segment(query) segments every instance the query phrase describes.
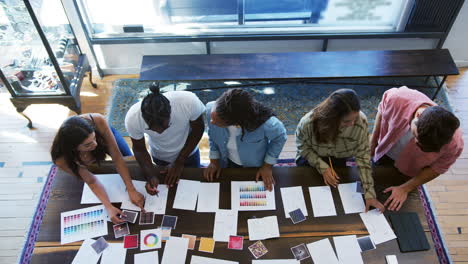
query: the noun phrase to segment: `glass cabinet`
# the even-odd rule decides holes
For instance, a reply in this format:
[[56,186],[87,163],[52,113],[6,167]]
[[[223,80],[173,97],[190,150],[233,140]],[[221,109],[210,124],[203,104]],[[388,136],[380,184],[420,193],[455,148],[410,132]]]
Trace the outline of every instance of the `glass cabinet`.
[[28,119],[28,127],[32,128],[32,121],[22,113],[30,104],[38,103],[42,104],[47,103],[63,104],[76,113],[81,113],[80,94],[80,87],[85,73],[90,70],[89,64],[85,55],[81,52],[60,0],[0,0],[0,76],[3,84],[11,94],[11,100],[18,112]]

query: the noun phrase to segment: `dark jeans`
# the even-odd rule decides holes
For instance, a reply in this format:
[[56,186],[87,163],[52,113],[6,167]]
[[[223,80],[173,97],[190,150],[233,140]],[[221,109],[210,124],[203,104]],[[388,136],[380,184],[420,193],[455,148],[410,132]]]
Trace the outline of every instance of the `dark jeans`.
[[243,168],[243,166],[239,165],[238,164],[234,162],[229,159],[228,160],[227,168]]
[[[200,160],[200,153],[198,148],[197,151],[187,158],[184,164],[184,167],[191,168],[199,168],[201,167]],[[155,158],[153,155],[153,162],[157,164],[159,166],[166,166],[170,164],[171,163]]]
[[121,153],[124,157],[127,156],[131,156],[133,155],[128,145],[122,136],[116,129],[111,126],[110,127],[112,132],[117,143],[119,149]]

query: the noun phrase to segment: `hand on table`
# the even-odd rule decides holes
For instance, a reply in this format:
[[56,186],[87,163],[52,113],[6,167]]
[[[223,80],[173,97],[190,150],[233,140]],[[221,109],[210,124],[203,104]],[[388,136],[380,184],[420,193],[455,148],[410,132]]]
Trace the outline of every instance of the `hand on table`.
[[165,183],[170,187],[172,187],[176,184],[177,184],[179,179],[182,174],[184,167],[183,163],[179,162],[176,161],[173,165],[172,167],[168,168],[168,171],[165,179]]
[[134,189],[135,190],[129,191],[129,197],[131,202],[142,209],[143,211],[144,209],[145,197],[140,193]]
[[391,192],[391,194],[389,198],[385,201],[384,206],[388,208],[389,210],[394,211],[398,211],[406,200],[409,193],[400,186],[393,186],[388,188],[383,191],[384,193]]
[[106,207],[106,208],[108,215],[111,221],[115,224],[120,224],[126,222],[119,217],[121,214],[122,216],[122,211],[119,209],[111,205],[112,206]]
[[382,213],[385,211],[385,208],[383,204],[379,202],[376,198],[369,198],[365,199],[366,208],[365,212],[367,212],[369,211],[371,206],[377,209]]
[[261,180],[262,178],[266,188],[270,191],[273,189],[273,184],[274,186],[275,182],[274,178],[272,174],[272,165],[268,164],[264,164],[257,172],[256,177],[256,181],[258,181],[261,177]]
[[159,181],[157,177],[158,176],[152,176],[149,181],[148,180],[145,186],[146,191],[151,195],[156,195],[159,191],[157,189],[158,183],[159,185]]
[[213,181],[214,179],[218,179],[221,173],[221,169],[218,160],[212,160],[206,169],[204,169],[203,174],[204,178],[208,181]]
[[336,188],[339,182],[339,177],[336,173],[332,168],[327,168],[323,174],[324,181],[326,185],[332,186]]

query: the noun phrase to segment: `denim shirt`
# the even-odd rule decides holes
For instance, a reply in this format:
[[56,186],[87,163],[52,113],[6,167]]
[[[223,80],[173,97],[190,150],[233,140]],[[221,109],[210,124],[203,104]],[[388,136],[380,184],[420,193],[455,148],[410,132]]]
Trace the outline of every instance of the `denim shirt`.
[[[275,117],[272,116],[253,132],[245,131],[242,141],[241,139],[242,135],[237,136],[236,141],[239,154],[243,167],[261,167],[265,162],[272,165],[276,164],[278,158],[287,139],[286,129],[281,121]],[[222,167],[226,167],[228,156],[228,152],[227,143],[229,139],[229,133],[228,129],[219,127],[211,123],[211,111],[215,102],[209,102],[206,106],[207,111],[206,111],[208,126],[208,130],[210,150],[209,157],[211,159],[219,159]]]

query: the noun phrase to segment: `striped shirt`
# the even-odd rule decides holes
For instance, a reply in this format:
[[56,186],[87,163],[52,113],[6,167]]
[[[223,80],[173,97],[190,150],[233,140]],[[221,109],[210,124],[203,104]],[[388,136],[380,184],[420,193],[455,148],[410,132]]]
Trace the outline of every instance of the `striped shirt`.
[[353,126],[341,129],[335,142],[325,143],[318,143],[313,132],[313,125],[311,121],[311,117],[313,110],[300,119],[296,132],[296,140],[297,150],[296,159],[299,159],[301,156],[308,161],[310,165],[316,168],[322,175],[328,167],[330,166],[319,157],[331,157],[342,158],[355,157],[366,198],[376,198],[372,174],[370,153],[369,144],[369,136],[367,119],[364,113],[360,112],[360,116],[356,121]]

